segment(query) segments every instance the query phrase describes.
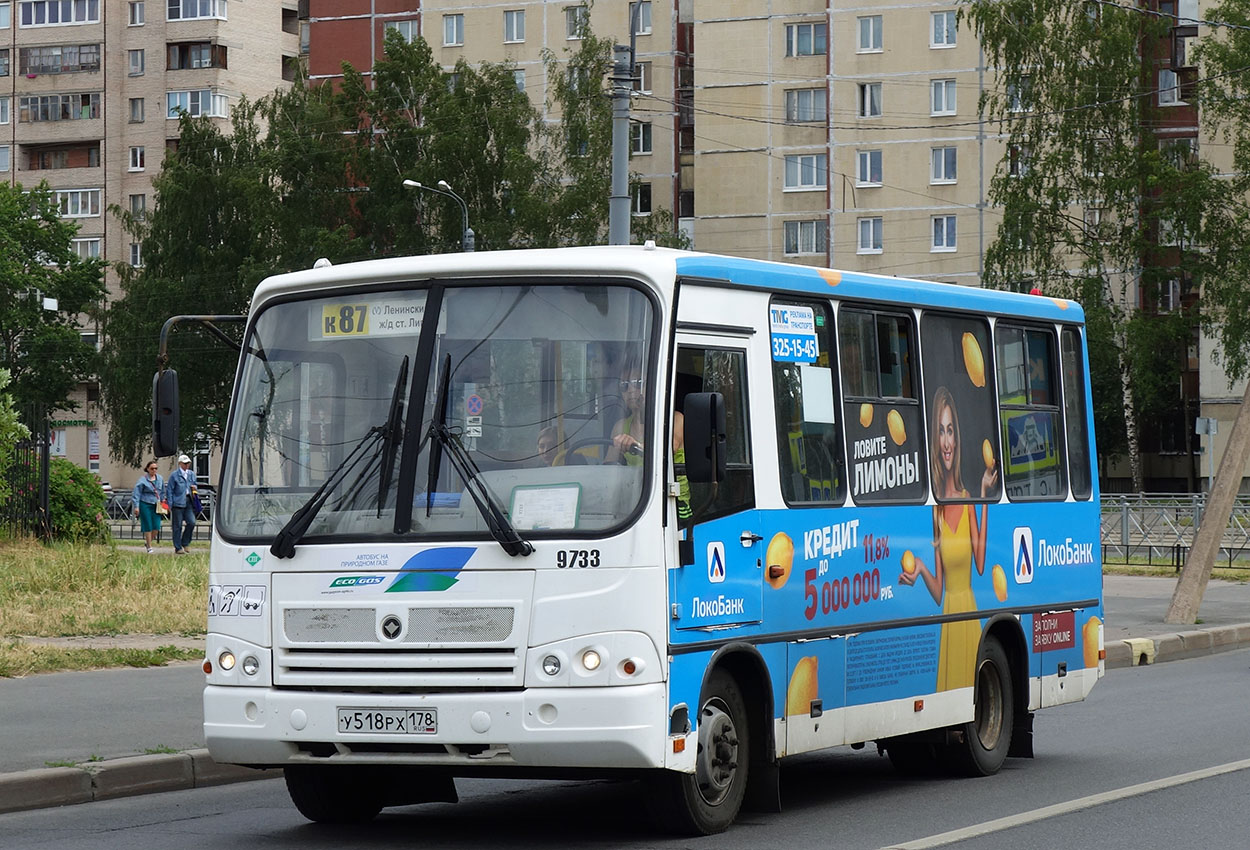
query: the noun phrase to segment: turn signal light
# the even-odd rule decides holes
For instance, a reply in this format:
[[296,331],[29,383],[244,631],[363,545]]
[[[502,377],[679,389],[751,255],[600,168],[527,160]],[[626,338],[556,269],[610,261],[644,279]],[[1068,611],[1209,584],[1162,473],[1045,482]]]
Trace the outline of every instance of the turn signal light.
[[918,699],[914,701],[913,708],[914,712],[918,713],[924,710],[924,699]]
[[212,663],[209,659],[205,659],[202,666],[203,672],[206,674],[211,674],[213,669]]
[[684,752],[685,746],[685,738],[674,738],[672,741],[672,749],[675,754]]

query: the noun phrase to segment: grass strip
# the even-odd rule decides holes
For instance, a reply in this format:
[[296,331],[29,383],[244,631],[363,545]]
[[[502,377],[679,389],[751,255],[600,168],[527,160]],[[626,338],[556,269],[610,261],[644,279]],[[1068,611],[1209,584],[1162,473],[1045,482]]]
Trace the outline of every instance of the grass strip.
[[193,661],[203,658],[202,650],[181,648],[171,645],[161,646],[154,649],[118,648],[117,649],[65,648],[26,644],[16,640],[2,640],[0,644],[0,677],[12,678],[41,673],[129,667],[141,668],[159,666],[175,661]]

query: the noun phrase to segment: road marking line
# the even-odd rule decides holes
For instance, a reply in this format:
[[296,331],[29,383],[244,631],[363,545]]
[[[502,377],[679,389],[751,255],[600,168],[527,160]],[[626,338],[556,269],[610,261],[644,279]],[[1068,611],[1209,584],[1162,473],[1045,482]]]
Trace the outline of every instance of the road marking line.
[[1250,758],[1238,761],[1108,791],[946,832],[904,843],[888,845],[880,850],[925,850],[988,834],[1148,793],[1243,770],[1250,769]]

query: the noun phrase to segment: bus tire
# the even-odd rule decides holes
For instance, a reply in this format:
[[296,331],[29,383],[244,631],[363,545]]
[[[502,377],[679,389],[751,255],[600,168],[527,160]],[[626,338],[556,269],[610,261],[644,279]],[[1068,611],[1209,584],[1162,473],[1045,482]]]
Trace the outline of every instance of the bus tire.
[[988,776],[997,773],[1007,757],[1010,748],[1014,721],[1014,698],[1010,662],[1000,642],[994,636],[987,636],[983,642],[978,658],[975,675],[974,719],[960,728],[962,742],[950,745],[950,767],[955,774],[967,776]]
[[695,774],[661,771],[647,783],[650,807],[659,827],[666,831],[687,835],[707,835],[722,832],[733,823],[742,805],[748,780],[751,746],[745,701],[737,682],[723,670],[717,670],[710,678],[701,702],[698,718],[698,745]]
[[284,771],[286,784],[290,798],[300,813],[310,821],[327,824],[355,824],[367,822],[376,817],[384,806],[375,783],[367,768],[335,765],[290,765]]

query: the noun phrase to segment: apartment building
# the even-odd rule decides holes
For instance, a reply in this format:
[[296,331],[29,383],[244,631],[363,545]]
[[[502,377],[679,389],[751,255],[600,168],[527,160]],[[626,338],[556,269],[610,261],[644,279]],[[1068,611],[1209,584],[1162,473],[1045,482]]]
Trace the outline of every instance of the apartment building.
[[[256,100],[294,78],[299,58],[298,3],[241,0],[0,0],[0,179],[30,187],[44,180],[54,190],[63,215],[81,226],[73,247],[82,255],[141,266],[141,246],[127,235],[109,209],[113,204],[142,216],[153,202],[152,183],[168,148],[177,144],[177,120],[182,111],[226,122],[231,105],[243,96]],[[115,486],[129,486],[139,473],[110,456],[97,387],[88,383],[74,396],[75,410],[60,413],[52,424],[53,451],[87,468]],[[110,268],[105,278],[110,296],[117,294],[117,274]],[[207,445],[197,452],[197,462],[207,475]],[[84,326],[82,333],[94,341],[95,329]]]

